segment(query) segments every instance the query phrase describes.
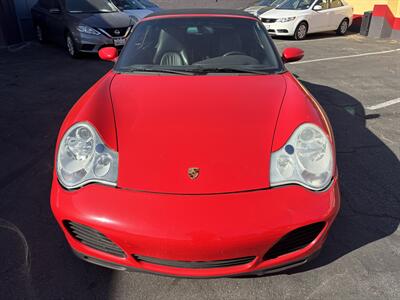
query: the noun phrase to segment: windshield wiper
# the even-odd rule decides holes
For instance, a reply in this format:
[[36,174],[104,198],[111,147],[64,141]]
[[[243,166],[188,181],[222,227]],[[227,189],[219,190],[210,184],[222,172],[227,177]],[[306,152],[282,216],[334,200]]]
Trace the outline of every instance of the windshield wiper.
[[183,75],[205,75],[211,73],[242,73],[262,75],[271,74],[271,72],[264,70],[254,70],[241,68],[229,67],[202,67],[179,69],[181,70],[174,69],[170,69],[154,67],[128,67],[126,68],[122,68],[118,71],[125,72],[146,72],[163,73]]
[[197,72],[202,74],[213,73],[246,73],[264,75],[272,73],[264,70],[254,70],[236,67],[204,67],[206,68],[200,67],[202,68],[197,68],[193,70],[193,72]]
[[89,14],[105,13],[118,12],[116,11],[104,11],[98,10],[88,11],[84,11],[75,10],[71,11],[67,11],[70,13],[75,14],[87,14],[91,13]]
[[124,72],[145,72],[164,73],[172,74],[185,75],[195,75],[198,73],[196,72],[191,70],[185,69],[181,70],[167,69],[163,68],[147,67],[130,67],[132,68],[127,67],[129,68],[124,68],[119,71]]

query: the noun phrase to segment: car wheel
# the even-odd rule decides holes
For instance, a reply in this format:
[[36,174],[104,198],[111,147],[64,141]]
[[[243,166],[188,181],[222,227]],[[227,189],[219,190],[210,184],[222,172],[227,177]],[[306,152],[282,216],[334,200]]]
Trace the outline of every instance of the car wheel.
[[294,38],[297,40],[301,40],[305,39],[306,35],[307,35],[308,27],[307,23],[303,22],[301,22],[297,27],[295,31]]
[[70,56],[74,58],[78,58],[80,55],[80,53],[76,46],[72,36],[69,32],[66,36],[66,47],[68,52]]
[[340,24],[336,32],[339,35],[343,35],[347,32],[349,25],[349,21],[346,19],[344,19]]
[[41,43],[45,43],[46,42],[46,38],[44,32],[44,31],[41,25],[36,25],[36,28],[35,26],[37,40]]

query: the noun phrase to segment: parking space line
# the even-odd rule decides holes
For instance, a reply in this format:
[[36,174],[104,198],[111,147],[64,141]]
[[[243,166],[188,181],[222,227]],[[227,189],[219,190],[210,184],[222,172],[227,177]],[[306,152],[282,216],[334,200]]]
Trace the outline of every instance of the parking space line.
[[335,37],[331,37],[319,38],[300,40],[274,40],[274,42],[276,45],[280,45],[285,44],[289,42],[294,43],[315,42],[313,41],[326,41],[340,39],[346,39],[349,37],[347,36],[339,36]]
[[395,99],[391,100],[390,100],[379,104],[367,107],[366,108],[366,109],[371,110],[376,110],[393,105],[399,103],[400,103],[400,98]]
[[290,63],[288,63],[293,65],[296,64],[302,64],[316,62],[333,60],[342,59],[352,58],[359,57],[375,55],[382,54],[391,53],[400,51],[400,48],[396,49],[390,50],[385,51],[375,52],[364,53],[351,55],[343,56],[332,57],[317,59],[302,61]]

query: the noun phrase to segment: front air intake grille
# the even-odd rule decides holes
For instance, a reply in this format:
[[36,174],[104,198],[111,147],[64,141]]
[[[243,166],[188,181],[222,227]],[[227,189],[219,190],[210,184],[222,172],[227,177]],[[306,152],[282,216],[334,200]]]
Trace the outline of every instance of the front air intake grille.
[[70,234],[77,240],[83,244],[94,249],[116,256],[121,257],[125,257],[124,252],[115,244],[109,239],[101,233],[94,229],[87,226],[70,221],[67,220],[63,222],[65,227]]
[[123,37],[127,35],[131,27],[125,27],[123,28],[103,28],[98,30],[102,31],[104,34],[104,32],[110,36],[113,37]]
[[254,260],[255,256],[232,259],[213,261],[181,261],[167,260],[150,257],[143,256],[139,255],[132,255],[138,262],[143,262],[152,264],[165,266],[179,268],[199,269],[218,268],[229,267],[247,264]]
[[261,18],[261,21],[264,23],[274,23],[278,20],[277,19],[265,18]]
[[325,222],[320,222],[305,226],[297,229],[290,232],[282,238],[264,255],[264,260],[276,258],[277,257],[303,248],[310,244],[320,233],[325,226]]

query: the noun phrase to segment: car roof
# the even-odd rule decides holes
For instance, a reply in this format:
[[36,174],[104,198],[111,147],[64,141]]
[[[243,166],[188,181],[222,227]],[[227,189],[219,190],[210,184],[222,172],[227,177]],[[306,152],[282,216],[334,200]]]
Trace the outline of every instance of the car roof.
[[231,9],[211,9],[203,8],[201,9],[197,8],[194,8],[190,9],[173,9],[163,10],[156,12],[153,13],[145,17],[144,19],[155,17],[173,16],[182,15],[182,16],[187,15],[220,15],[233,16],[250,17],[255,19],[257,18],[253,15],[244,11]]

